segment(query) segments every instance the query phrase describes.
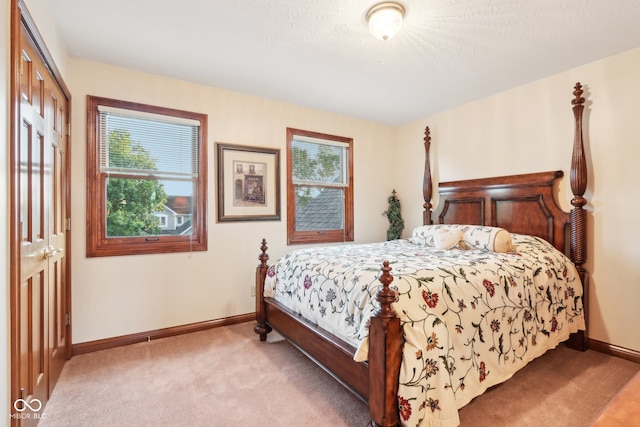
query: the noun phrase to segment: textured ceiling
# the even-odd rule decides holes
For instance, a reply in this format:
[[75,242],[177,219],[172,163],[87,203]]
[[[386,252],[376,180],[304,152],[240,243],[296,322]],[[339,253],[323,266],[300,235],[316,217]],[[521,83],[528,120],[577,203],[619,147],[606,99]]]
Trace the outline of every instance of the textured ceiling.
[[58,28],[71,56],[157,74],[393,125],[399,125],[480,98],[636,47],[640,47],[640,0],[400,0],[406,10],[405,21],[399,35],[389,41],[379,41],[369,34],[365,18],[367,11],[377,0],[111,0],[105,1],[69,0],[49,0]]

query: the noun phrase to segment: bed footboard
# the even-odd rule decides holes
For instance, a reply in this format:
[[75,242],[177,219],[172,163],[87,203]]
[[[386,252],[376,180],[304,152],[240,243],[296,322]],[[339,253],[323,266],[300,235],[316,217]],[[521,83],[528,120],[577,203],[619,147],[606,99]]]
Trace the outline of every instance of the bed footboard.
[[268,248],[267,246],[266,239],[262,239],[261,246],[261,252],[259,256],[260,263],[256,269],[255,291],[256,293],[256,323],[254,330],[260,337],[260,341],[266,341],[267,335],[272,329],[266,322],[266,311],[264,299],[264,285],[268,267],[267,262],[269,258],[266,252]]
[[371,319],[369,330],[369,379],[370,383],[369,398],[369,404],[372,426],[377,427],[397,426],[399,421],[398,406],[398,390],[399,376],[402,354],[402,332],[400,320],[390,305],[397,300],[397,293],[389,287],[394,278],[390,275],[391,268],[388,261],[384,261],[379,281],[383,284],[375,297],[380,304],[380,308]]
[[[396,427],[399,423],[399,417],[397,399],[398,383],[402,354],[402,332],[400,320],[390,305],[396,301],[396,292],[389,287],[393,279],[388,261],[384,261],[379,280],[382,285],[376,295],[376,299],[380,304],[380,308],[371,319],[369,330],[369,359],[367,363],[353,361],[355,349],[339,339],[306,322],[299,316],[278,307],[277,302],[270,300],[268,304],[264,297],[264,285],[268,269],[267,241],[263,239],[261,244],[260,263],[256,269],[256,322],[254,330],[260,337],[260,341],[266,341],[268,333],[272,331],[271,321],[277,331],[359,397],[366,401],[369,406],[372,427]],[[275,317],[270,320],[269,313]]]

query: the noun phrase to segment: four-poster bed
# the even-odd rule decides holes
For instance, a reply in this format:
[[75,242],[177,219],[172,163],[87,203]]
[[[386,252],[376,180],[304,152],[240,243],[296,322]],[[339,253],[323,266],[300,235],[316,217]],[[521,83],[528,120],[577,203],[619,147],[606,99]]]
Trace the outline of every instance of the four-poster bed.
[[[375,275],[378,281],[369,288],[358,283],[359,273],[353,280],[365,294],[357,297],[356,305],[364,305],[367,289],[380,289],[372,298],[376,313],[365,313],[366,332],[358,331],[358,337],[338,337],[332,328],[322,327],[299,312],[306,311],[323,319],[328,311],[341,311],[343,306],[333,305],[337,297],[331,289],[309,309],[292,308],[275,299],[267,281],[276,275],[274,267],[268,265],[267,245],[263,238],[256,275],[256,332],[263,342],[273,328],[352,391],[368,402],[373,426],[395,426],[420,413],[429,415],[445,406],[445,399],[434,394],[437,388],[460,395],[466,404],[474,395],[465,396],[465,388],[479,390],[468,392],[479,394],[489,385],[506,380],[513,372],[499,373],[503,365],[518,365],[517,370],[546,350],[540,342],[552,336],[547,348],[554,348],[560,340],[559,330],[568,337],[568,330],[586,329],[584,310],[587,306],[586,241],[586,163],[582,138],[582,113],[584,101],[581,86],[578,82],[574,89],[573,105],[575,129],[570,178],[573,195],[571,213],[564,212],[556,203],[554,184],[564,173],[557,171],[440,183],[438,207],[432,212],[432,181],[429,154],[431,140],[429,128],[425,130],[424,223],[427,227],[414,232],[412,239],[414,244],[427,234],[444,231],[429,224],[465,224],[464,232],[507,230],[512,233],[517,249],[535,247],[542,250],[543,267],[534,267],[533,278],[524,278],[523,267],[517,264],[526,254],[511,250],[496,256],[507,264],[496,266],[500,279],[482,281],[480,287],[465,297],[453,296],[452,287],[470,286],[471,276],[493,266],[494,255],[484,251],[461,250],[458,245],[451,251],[435,251],[451,264],[433,267],[447,273],[410,279],[404,274],[414,266],[397,260],[391,262],[395,275],[383,252],[397,243],[388,243],[382,250],[382,270]],[[427,340],[412,353],[405,348],[410,346],[409,327],[421,324]],[[476,349],[484,345],[498,357],[500,367],[486,365]],[[585,332],[580,330],[571,334],[567,342],[573,348],[584,350],[586,346]],[[428,393],[424,400],[399,396],[399,382],[403,394],[409,385]],[[411,309],[400,304],[400,298],[419,300],[422,319],[418,321]],[[514,276],[535,284],[534,290],[516,291]],[[475,311],[481,305],[488,310],[468,323],[463,323],[462,314]],[[453,352],[454,342],[470,330],[474,332],[457,346],[465,348],[465,357]],[[422,372],[420,385],[403,379],[412,365],[414,374]],[[448,371],[448,382],[436,386],[432,374]],[[569,271],[553,248],[568,255],[575,270]],[[548,319],[533,309],[543,305],[554,311]],[[431,259],[431,253],[422,246],[412,250],[425,259]],[[301,291],[289,290],[289,297],[312,290],[313,283],[309,281]],[[352,245],[353,252],[339,263],[349,263],[360,256]],[[427,282],[441,281],[439,294],[427,287]],[[504,303],[498,309],[492,301],[498,291]],[[576,292],[577,279],[572,279],[572,271],[580,278],[584,291]],[[323,259],[323,249],[314,247],[313,258]],[[442,351],[441,356],[430,358],[424,356],[432,350]],[[457,418],[457,411],[453,418],[442,421],[442,425],[452,425]],[[421,365],[416,372],[415,361],[408,361],[413,353]],[[451,325],[447,335],[440,329],[444,323]],[[374,253],[379,249],[367,246],[363,251]],[[438,313],[425,314],[432,307],[439,307]],[[542,321],[532,327],[531,316]],[[463,231],[454,230],[460,243]],[[411,296],[409,289],[422,289]],[[502,274],[507,270],[518,271],[510,275]],[[505,377],[494,383],[494,376]],[[328,264],[331,272],[337,264]]]

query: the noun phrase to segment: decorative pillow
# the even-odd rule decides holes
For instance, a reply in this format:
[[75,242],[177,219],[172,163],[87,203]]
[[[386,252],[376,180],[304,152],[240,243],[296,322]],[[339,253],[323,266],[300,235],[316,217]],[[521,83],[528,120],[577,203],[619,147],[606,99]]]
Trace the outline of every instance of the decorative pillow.
[[444,227],[435,231],[433,240],[434,246],[438,249],[442,249],[446,250],[451,249],[456,247],[460,244],[463,239],[463,234],[462,230],[458,229],[453,229],[448,227]]
[[462,236],[456,245],[448,248],[458,247],[460,249],[477,249],[488,250],[496,252],[509,252],[514,250],[510,233],[503,228],[477,225],[443,224],[417,226],[413,231],[411,240],[415,243],[442,249],[448,249],[444,243],[450,243],[445,236],[449,236],[457,231],[461,232]]

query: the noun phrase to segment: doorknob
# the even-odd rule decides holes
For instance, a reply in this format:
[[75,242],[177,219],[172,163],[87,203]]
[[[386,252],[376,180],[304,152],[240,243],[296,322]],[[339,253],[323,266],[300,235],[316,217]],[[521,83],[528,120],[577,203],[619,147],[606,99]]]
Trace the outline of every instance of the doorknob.
[[44,258],[47,259],[53,257],[59,253],[59,252],[63,252],[65,250],[62,248],[54,248],[51,244],[49,247],[45,248],[43,254],[44,254]]

